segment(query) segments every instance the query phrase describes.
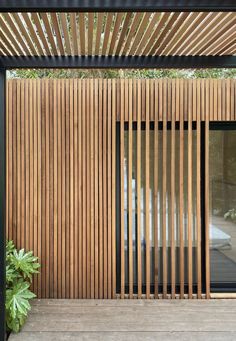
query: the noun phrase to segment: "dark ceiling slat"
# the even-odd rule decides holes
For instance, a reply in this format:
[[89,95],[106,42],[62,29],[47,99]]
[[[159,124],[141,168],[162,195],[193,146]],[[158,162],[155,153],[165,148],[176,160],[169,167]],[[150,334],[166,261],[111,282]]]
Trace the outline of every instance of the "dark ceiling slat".
[[15,57],[11,56],[0,56],[0,68],[14,69],[17,68],[82,68],[86,69],[93,68],[97,69],[112,68],[134,69],[155,68],[231,68],[236,68],[236,56],[146,56],[88,56],[35,56],[37,57],[32,56],[28,57],[24,56],[19,56]]
[[79,11],[91,12],[104,11],[120,12],[131,11],[133,12],[138,11],[198,11],[232,11],[236,10],[235,0],[191,0],[122,0],[50,0],[52,1],[44,0],[1,0],[0,5],[0,12],[20,12],[25,11],[29,12],[36,11],[46,11],[55,12],[62,11],[66,12]]

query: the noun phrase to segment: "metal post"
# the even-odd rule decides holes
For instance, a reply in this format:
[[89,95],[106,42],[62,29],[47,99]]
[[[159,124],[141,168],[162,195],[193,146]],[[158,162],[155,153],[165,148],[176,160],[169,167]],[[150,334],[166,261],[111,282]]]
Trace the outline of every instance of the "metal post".
[[5,118],[6,112],[5,108],[6,98],[6,69],[0,69],[0,340],[5,340],[6,333],[5,320],[5,270],[5,245],[6,239],[5,235],[6,231],[5,226],[5,220],[6,198],[6,123]]

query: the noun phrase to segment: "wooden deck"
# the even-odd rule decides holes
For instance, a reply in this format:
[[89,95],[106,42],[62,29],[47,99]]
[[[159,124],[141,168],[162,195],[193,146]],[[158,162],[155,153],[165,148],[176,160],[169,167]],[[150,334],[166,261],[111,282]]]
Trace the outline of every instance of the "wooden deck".
[[236,300],[227,299],[223,300],[126,300],[47,300],[35,300],[29,318],[21,333],[11,335],[9,341],[42,341],[87,340],[91,341],[122,340],[128,341],[133,340],[159,340],[163,341],[170,340],[184,340],[188,341],[193,340],[205,341],[210,340],[215,341],[222,340],[226,341],[231,340],[236,340]]

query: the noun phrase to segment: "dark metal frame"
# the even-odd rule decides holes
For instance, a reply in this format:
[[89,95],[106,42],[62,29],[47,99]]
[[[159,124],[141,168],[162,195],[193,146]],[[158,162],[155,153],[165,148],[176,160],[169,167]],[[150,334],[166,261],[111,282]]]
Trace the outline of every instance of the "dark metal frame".
[[70,12],[75,11],[92,12],[105,11],[103,12],[112,11],[110,12],[143,11],[145,12],[150,11],[154,12],[157,11],[167,11],[171,12],[184,11],[215,11],[219,12],[224,11],[232,11],[235,7],[235,0],[155,0],[111,0],[39,0],[1,0],[0,7],[0,12],[40,12],[44,11]]
[[[95,56],[69,57],[65,56],[55,57],[20,57],[0,57],[0,310],[0,341],[5,339],[5,234],[5,216],[6,194],[6,180],[5,131],[5,105],[6,83],[6,70],[16,68],[114,68],[221,68],[232,68],[236,67],[236,56],[194,56],[190,57],[186,56],[152,56],[154,57],[136,56],[123,57],[113,56]],[[141,12],[156,12],[160,11],[171,12],[178,12],[182,11],[191,12],[211,12],[236,11],[236,4],[234,0],[135,0],[52,0],[0,0],[0,12]]]
[[182,68],[236,68],[236,56],[226,55],[222,56],[30,56],[15,56],[17,57],[9,56],[0,56],[0,68],[14,69],[21,68],[69,68],[100,69],[121,69],[148,69],[153,68],[166,69],[171,68],[175,69]]
[[[235,294],[236,288],[236,284],[235,282],[227,283],[222,282],[218,283],[214,283],[210,282],[210,291],[213,293],[225,293],[234,292]],[[209,133],[212,131],[225,131],[232,130],[236,131],[236,122],[225,121],[222,121],[218,122],[210,122],[209,125]]]
[[5,116],[6,112],[5,108],[6,94],[6,70],[0,68],[0,340],[4,340],[5,336],[5,271],[5,232],[6,234],[5,227],[6,189],[6,147],[5,143],[6,139],[6,126]]

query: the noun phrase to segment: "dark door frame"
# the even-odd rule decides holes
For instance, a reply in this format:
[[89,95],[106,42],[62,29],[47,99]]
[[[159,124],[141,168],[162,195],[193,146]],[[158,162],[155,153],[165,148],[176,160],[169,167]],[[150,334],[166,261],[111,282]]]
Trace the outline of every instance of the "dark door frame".
[[[235,130],[236,132],[236,122],[230,121],[220,121],[218,122],[210,122],[209,125],[209,134],[210,136],[210,131],[220,131]],[[210,291],[213,293],[223,293],[236,292],[236,283],[232,283],[228,284],[224,282],[222,282],[218,284],[213,284],[210,279]]]
[[6,70],[0,68],[0,340],[4,340],[5,334],[5,278],[6,274],[5,259],[6,255],[5,254],[6,228],[5,229],[6,201],[6,103]]

